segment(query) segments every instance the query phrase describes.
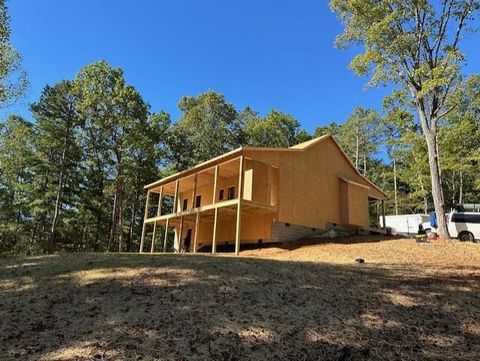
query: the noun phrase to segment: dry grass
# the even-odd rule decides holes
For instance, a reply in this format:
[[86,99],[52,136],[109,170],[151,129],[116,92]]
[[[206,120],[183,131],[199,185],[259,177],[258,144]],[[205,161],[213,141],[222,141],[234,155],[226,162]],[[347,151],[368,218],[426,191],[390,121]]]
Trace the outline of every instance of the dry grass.
[[480,266],[480,244],[452,242],[444,243],[429,243],[417,244],[413,239],[387,239],[377,236],[358,236],[339,240],[319,239],[314,239],[286,244],[283,248],[275,247],[246,251],[241,254],[244,256],[278,260],[333,263],[338,264],[350,264],[357,258],[362,258],[369,264],[394,267],[399,266],[413,268],[420,268],[424,271],[445,271],[449,273],[458,270],[462,271],[474,267]]
[[[480,347],[480,245],[464,244],[419,245],[409,240],[387,240],[358,238],[342,242],[299,246],[291,244],[289,249],[273,248],[242,252],[243,258],[178,255],[103,255],[85,254],[0,260],[0,359],[41,360],[392,360],[478,360]],[[352,260],[363,257],[367,263],[357,266]]]

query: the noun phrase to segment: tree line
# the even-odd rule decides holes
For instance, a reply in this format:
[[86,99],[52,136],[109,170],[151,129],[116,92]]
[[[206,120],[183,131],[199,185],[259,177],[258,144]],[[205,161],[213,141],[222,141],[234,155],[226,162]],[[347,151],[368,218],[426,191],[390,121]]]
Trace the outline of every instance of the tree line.
[[[477,171],[480,163],[480,75],[459,73],[462,62],[455,34],[450,43],[445,32],[449,19],[456,19],[461,31],[479,5],[474,1],[446,0],[444,9],[436,14],[428,1],[409,4],[392,0],[378,2],[337,0],[330,3],[345,24],[346,30],[337,41],[341,47],[357,42],[366,44],[366,52],[356,57],[350,66],[360,75],[373,71],[372,85],[390,82],[397,85],[392,95],[385,98],[382,109],[355,108],[344,122],[319,126],[311,132],[304,129],[295,117],[274,109],[263,116],[250,107],[239,109],[221,94],[211,91],[194,96],[184,96],[179,101],[180,118],[173,121],[167,111],[154,112],[133,85],[127,83],[122,70],[102,61],[85,66],[71,79],[44,87],[39,99],[30,106],[32,121],[10,113],[0,124],[0,253],[51,253],[57,251],[137,251],[140,238],[146,193],[143,185],[241,146],[288,147],[325,134],[333,134],[358,170],[382,188],[389,195],[386,204],[388,214],[413,213],[447,209],[459,202],[480,202],[480,176]],[[9,44],[9,20],[4,1],[0,0],[0,107],[4,109],[23,94],[27,84],[19,53]],[[439,33],[441,46],[432,53],[432,41]],[[402,23],[412,21],[413,30],[408,30]]]
[[[333,134],[358,170],[388,193],[387,210],[389,214],[427,212],[433,208],[427,151],[420,129],[410,121],[412,114],[395,102],[386,104],[381,112],[372,109],[356,108],[343,124],[332,123],[318,127],[311,133],[307,132],[293,116],[274,110],[263,117],[248,107],[240,111],[222,95],[210,90],[197,96],[184,97],[179,101],[180,117],[175,123],[166,112],[153,112],[134,87],[126,83],[121,69],[112,67],[103,60],[82,68],[75,78],[45,87],[38,101],[30,105],[33,123],[17,115],[9,115],[0,127],[0,232],[2,252],[38,253],[59,251],[137,251],[141,232],[145,198],[144,185],[172,173],[186,168],[241,146],[287,147],[326,134]],[[447,117],[439,135],[439,148],[442,154],[442,168],[447,207],[463,201],[478,201],[480,177],[477,171],[480,158],[480,76],[470,77],[459,99],[460,106]]]

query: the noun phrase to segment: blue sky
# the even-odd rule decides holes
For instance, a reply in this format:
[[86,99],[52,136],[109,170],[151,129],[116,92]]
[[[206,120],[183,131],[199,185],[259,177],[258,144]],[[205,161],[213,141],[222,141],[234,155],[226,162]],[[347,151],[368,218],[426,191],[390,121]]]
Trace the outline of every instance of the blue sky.
[[[112,65],[123,68],[128,82],[136,87],[154,111],[165,110],[176,120],[179,115],[177,104],[181,96],[198,94],[210,89],[222,93],[240,109],[248,105],[262,114],[273,108],[293,115],[311,132],[315,127],[332,121],[343,122],[356,106],[379,108],[386,89],[364,89],[367,79],[356,77],[347,67],[355,51],[334,49],[333,44],[336,35],[341,32],[341,25],[329,10],[327,1],[309,0],[241,0],[85,0],[79,1],[43,0],[10,0],[8,4],[12,22],[12,41],[23,56],[31,85],[26,98],[8,110],[29,117],[28,104],[37,100],[43,87],[64,79],[72,79],[82,66],[103,59]],[[480,72],[479,34],[467,37],[464,48],[469,59],[466,72]]]

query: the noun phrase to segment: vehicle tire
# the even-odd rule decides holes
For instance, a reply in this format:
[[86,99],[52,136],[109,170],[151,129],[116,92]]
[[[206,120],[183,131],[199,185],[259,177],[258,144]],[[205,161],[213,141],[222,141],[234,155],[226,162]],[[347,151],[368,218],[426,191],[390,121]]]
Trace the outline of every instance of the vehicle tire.
[[474,237],[472,233],[467,231],[462,231],[458,236],[459,241],[464,242],[472,242],[474,241]]

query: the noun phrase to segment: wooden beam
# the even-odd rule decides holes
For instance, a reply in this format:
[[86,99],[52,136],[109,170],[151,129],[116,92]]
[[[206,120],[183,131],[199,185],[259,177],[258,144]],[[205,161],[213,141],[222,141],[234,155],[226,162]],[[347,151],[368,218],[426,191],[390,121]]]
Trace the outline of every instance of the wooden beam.
[[242,199],[243,197],[243,187],[244,163],[244,156],[241,156],[239,159],[239,170],[238,189],[238,199]]
[[173,212],[171,213],[176,213],[177,211],[178,194],[179,188],[179,180],[177,180],[175,184],[175,193],[174,197]]
[[183,228],[184,218],[185,217],[181,216],[180,221],[179,230],[178,243],[178,247],[179,247],[178,251],[181,252],[182,242],[183,232]]
[[169,220],[167,217],[166,221],[164,237],[163,247],[162,251],[165,252],[166,252],[167,242],[168,232]]
[[238,255],[239,255],[240,249],[241,229],[241,200],[239,200],[237,207],[236,227],[235,242],[235,254]]
[[191,209],[195,208],[195,202],[197,187],[197,174],[194,175],[193,183],[192,198]]
[[219,167],[217,164],[215,167],[214,183],[213,194],[212,204],[215,204],[216,202],[217,197],[216,195],[217,191],[217,187],[219,172]]
[[236,223],[235,246],[235,254],[238,255],[240,251],[241,228],[241,204],[243,196],[243,183],[244,161],[244,157],[242,156],[240,157],[239,172],[238,195],[237,214]]
[[161,211],[163,196],[163,185],[160,189],[158,202],[157,211],[157,217],[161,216]]
[[216,238],[217,228],[218,212],[218,208],[215,208],[214,213],[213,227],[212,238],[212,254],[215,254],[216,252]]
[[[159,196],[158,200],[157,207],[156,217],[159,217],[161,215],[161,211],[163,194],[163,185],[160,189]],[[155,220],[154,227],[152,237],[152,241],[150,253],[154,253],[155,249],[157,227],[157,223]]]
[[155,222],[154,225],[152,236],[151,248],[150,253],[153,253],[155,249],[156,236],[157,226],[157,222]]
[[145,204],[144,217],[142,230],[141,239],[139,253],[143,253],[144,241],[145,237],[146,225],[145,221],[148,217],[148,212],[150,196],[150,191],[147,191],[146,206]]
[[196,217],[195,225],[193,249],[193,253],[195,253],[197,252],[198,242],[199,222],[200,218],[200,212],[197,212]]

